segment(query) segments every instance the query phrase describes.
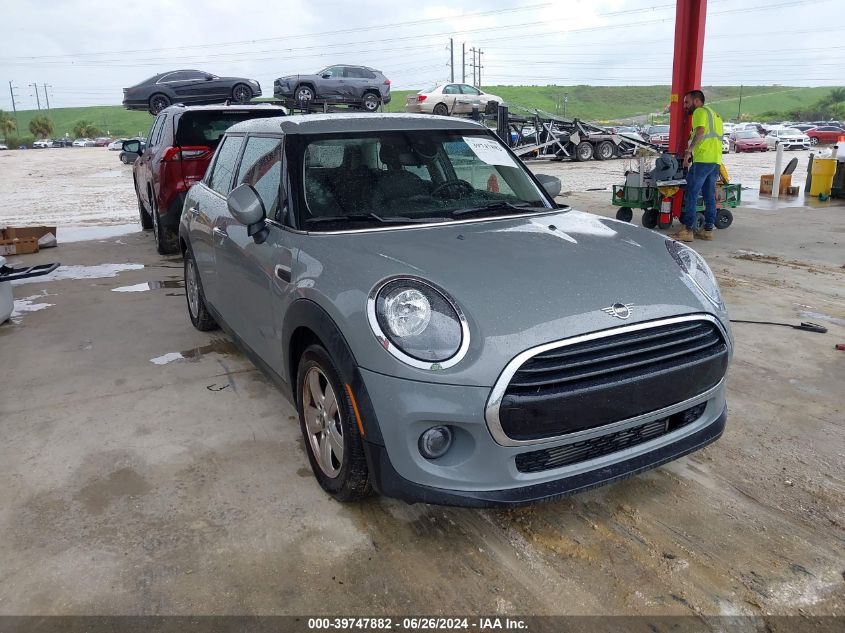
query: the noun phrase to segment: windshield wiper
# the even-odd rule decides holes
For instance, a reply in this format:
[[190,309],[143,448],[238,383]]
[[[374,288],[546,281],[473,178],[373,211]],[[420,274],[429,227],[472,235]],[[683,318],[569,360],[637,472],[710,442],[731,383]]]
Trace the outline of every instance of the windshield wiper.
[[458,209],[451,212],[451,217],[457,217],[477,213],[482,213],[500,211],[524,211],[533,208],[546,208],[538,205],[527,203],[516,204],[504,201],[499,201],[480,206]]
[[320,216],[307,219],[306,223],[312,224],[336,222],[351,221],[375,221],[380,223],[401,224],[426,222],[426,219],[411,218],[402,216],[386,217],[380,216],[374,213],[362,213],[360,214],[353,214],[329,216]]

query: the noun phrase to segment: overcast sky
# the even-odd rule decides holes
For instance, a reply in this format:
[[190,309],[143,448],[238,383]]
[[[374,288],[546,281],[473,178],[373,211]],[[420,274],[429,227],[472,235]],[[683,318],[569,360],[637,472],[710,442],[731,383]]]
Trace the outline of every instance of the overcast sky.
[[[300,0],[245,2],[230,0],[145,0],[141,2],[104,2],[96,0],[4,0],[3,11],[4,32],[0,44],[0,109],[12,110],[8,82],[14,82],[19,110],[36,108],[35,91],[29,84],[47,85],[51,107],[121,103],[122,89],[166,69],[195,68],[220,75],[243,76],[260,80],[265,96],[271,96],[273,79],[285,74],[310,73],[337,62],[377,67],[390,78],[394,89],[420,89],[449,78],[449,37],[455,40],[455,80],[461,80],[461,46],[483,48],[482,84],[637,85],[671,83],[675,0],[491,0],[484,2],[426,0]],[[845,85],[845,23],[842,0],[709,0],[703,85],[772,84],[799,86]]]

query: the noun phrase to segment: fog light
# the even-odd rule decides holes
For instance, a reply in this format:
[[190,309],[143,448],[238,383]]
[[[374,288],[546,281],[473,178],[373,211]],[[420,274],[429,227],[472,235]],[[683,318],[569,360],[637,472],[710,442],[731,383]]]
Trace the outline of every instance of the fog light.
[[435,459],[444,455],[450,447],[452,442],[452,433],[449,427],[445,426],[437,426],[427,430],[420,436],[418,444],[420,452],[426,459]]

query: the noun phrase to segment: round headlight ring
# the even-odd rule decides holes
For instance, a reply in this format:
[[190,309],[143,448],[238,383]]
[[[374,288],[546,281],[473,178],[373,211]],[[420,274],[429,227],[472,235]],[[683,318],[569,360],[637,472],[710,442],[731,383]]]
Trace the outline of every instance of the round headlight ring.
[[[367,300],[367,315],[372,331],[383,348],[396,358],[413,367],[426,370],[435,371],[449,368],[455,365],[465,357],[470,345],[470,333],[467,320],[463,312],[449,294],[437,286],[421,278],[409,276],[397,276],[383,280],[372,289]],[[413,285],[420,285],[437,294],[448,303],[457,318],[461,333],[461,341],[457,350],[453,355],[446,359],[437,361],[419,359],[408,354],[398,347],[385,332],[377,314],[377,304],[380,294],[385,287],[402,281],[406,281]]]

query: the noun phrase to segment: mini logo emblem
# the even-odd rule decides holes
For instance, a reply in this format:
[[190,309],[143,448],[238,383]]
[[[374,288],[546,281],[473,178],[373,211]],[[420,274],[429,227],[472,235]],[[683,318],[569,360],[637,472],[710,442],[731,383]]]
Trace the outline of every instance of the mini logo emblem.
[[634,304],[628,304],[616,303],[608,307],[602,309],[602,311],[609,315],[623,320],[628,319],[632,313],[631,307],[632,308]]

